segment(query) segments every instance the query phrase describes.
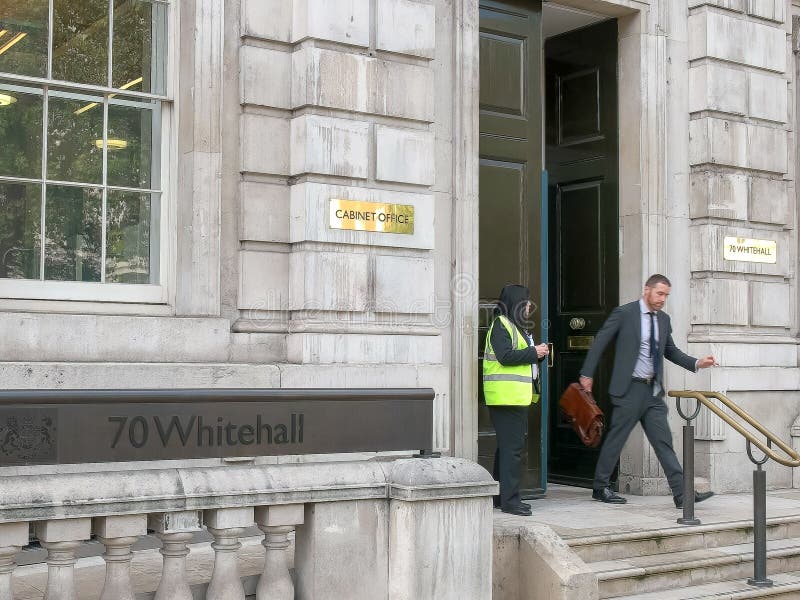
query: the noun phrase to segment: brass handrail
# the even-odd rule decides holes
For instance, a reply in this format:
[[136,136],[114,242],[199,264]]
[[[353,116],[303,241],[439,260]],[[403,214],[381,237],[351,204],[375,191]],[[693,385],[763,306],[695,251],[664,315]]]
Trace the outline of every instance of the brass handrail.
[[[739,433],[773,460],[787,467],[800,467],[800,454],[785,443],[776,435],[770,431],[762,424],[723,394],[717,392],[705,391],[671,390],[668,395],[677,399],[684,398],[693,398],[704,405]],[[767,441],[773,443],[791,458],[787,459],[777,453],[765,443],[758,439],[718,406],[709,400],[709,397],[717,399],[756,430],[766,437]]]

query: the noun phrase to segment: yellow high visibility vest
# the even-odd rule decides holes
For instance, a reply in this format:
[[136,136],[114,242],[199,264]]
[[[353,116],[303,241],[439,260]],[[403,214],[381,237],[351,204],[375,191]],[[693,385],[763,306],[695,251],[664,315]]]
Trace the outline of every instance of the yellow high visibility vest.
[[494,326],[499,322],[506,328],[512,341],[512,346],[519,350],[530,347],[526,336],[520,334],[517,328],[504,316],[500,314],[493,322],[487,334],[483,362],[483,386],[485,403],[489,406],[507,405],[512,406],[526,406],[539,401],[539,395],[534,393],[533,376],[533,364],[527,364],[511,366],[503,366],[497,359],[491,344],[491,337]]

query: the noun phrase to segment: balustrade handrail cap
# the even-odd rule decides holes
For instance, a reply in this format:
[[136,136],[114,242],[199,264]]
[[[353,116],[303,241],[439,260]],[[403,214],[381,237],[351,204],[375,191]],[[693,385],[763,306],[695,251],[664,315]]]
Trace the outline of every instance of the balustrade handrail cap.
[[0,523],[9,522],[209,509],[248,506],[326,502],[365,499],[386,499],[399,496],[424,498],[492,495],[496,490],[496,484],[485,469],[465,459],[449,458],[425,459],[399,458],[392,461],[353,461],[268,465],[230,465],[207,467],[69,473],[34,476],[0,476]]

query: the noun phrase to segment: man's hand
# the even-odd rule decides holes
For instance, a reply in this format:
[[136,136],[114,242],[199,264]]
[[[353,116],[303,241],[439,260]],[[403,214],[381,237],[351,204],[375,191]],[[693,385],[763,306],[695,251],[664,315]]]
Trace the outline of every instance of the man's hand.
[[700,369],[706,368],[714,366],[719,366],[715,359],[711,354],[698,360],[697,366],[699,370]]
[[585,376],[579,376],[579,382],[582,388],[588,392],[591,392],[592,390],[593,379]]
[[549,353],[549,348],[547,344],[546,343],[542,343],[534,347],[536,348],[538,358],[543,358],[543,357],[548,355]]

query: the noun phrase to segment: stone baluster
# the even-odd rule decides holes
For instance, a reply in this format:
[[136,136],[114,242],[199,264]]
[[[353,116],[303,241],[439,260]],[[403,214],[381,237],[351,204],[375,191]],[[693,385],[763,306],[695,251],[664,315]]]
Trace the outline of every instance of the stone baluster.
[[106,551],[104,558],[106,565],[105,581],[100,600],[134,600],[134,593],[131,580],[131,561],[133,557],[131,548],[140,536],[145,535],[147,531],[147,515],[132,515],[99,517],[94,520],[94,531],[100,542],[104,544]]
[[44,600],[78,600],[74,579],[74,566],[76,559],[75,552],[82,542],[89,539],[91,532],[91,518],[77,518],[75,519],[51,520],[37,523],[35,529],[36,536],[47,551],[48,577]]
[[17,553],[21,547],[27,545],[28,539],[29,526],[27,522],[20,522],[16,523],[10,523],[0,524],[0,600],[13,600],[12,586],[13,580],[13,571],[16,566],[15,558]]
[[207,590],[207,600],[244,600],[245,596],[239,573],[237,553],[241,545],[238,539],[247,527],[251,526],[254,522],[254,509],[249,506],[239,508],[229,508],[204,511],[204,518],[209,531],[216,538],[211,547],[215,550],[215,561],[212,577]]
[[190,553],[187,544],[193,537],[193,533],[200,530],[202,526],[201,512],[196,511],[183,511],[171,513],[158,513],[149,515],[149,528],[155,531],[162,543],[163,568],[162,575],[154,600],[194,600],[188,581],[186,565],[186,556]]
[[287,550],[290,544],[288,536],[296,527],[304,522],[304,505],[300,504],[291,505],[266,506],[255,508],[255,520],[259,528],[266,535],[262,543],[266,550],[265,566],[256,590],[256,600],[295,600],[294,587],[289,570],[288,555]]

